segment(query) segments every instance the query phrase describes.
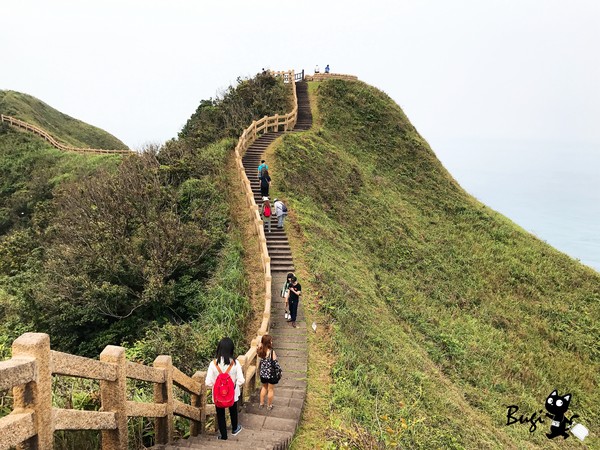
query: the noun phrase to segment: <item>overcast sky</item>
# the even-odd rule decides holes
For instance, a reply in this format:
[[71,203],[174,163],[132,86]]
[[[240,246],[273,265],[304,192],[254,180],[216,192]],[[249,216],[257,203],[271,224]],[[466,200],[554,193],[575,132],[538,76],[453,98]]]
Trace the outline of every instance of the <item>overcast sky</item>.
[[7,0],[0,10],[0,87],[30,94],[69,115],[109,131],[135,150],[147,143],[161,143],[175,136],[202,100],[217,95],[239,76],[251,76],[262,69],[311,71],[329,64],[332,72],[353,74],[388,93],[402,108],[454,177],[472,194],[558,248],[600,270],[600,0],[368,0],[275,2],[174,0]]
[[0,89],[11,89],[33,95],[63,112],[107,130],[135,149],[146,142],[160,142],[175,136],[202,99],[212,97],[240,76],[251,76],[263,67],[312,71],[315,65],[330,65],[333,72],[353,74],[388,93],[402,106],[410,119],[432,146],[454,138],[500,138],[600,142],[600,2],[596,0],[401,0],[276,2],[164,0],[20,0],[2,5],[0,35],[3,44],[0,59]]

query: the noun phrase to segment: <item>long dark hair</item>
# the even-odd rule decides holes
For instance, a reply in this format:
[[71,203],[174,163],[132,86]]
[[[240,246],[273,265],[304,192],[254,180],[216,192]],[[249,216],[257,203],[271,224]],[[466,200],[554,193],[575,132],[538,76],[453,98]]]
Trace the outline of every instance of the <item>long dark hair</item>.
[[267,334],[268,335],[263,335],[261,339],[261,344],[262,344],[258,350],[257,353],[260,358],[265,359],[267,355],[267,351],[272,349],[272,336]]
[[225,337],[218,343],[215,356],[217,360],[217,365],[219,362],[222,357],[224,362],[228,366],[233,359],[235,362],[234,353],[234,343],[229,337]]

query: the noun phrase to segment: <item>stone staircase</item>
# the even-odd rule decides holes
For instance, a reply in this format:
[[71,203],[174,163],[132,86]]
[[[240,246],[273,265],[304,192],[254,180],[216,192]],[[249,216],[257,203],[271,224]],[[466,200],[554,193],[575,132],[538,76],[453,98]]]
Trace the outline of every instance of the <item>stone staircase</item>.
[[312,125],[312,114],[311,112],[308,94],[308,86],[306,82],[296,82],[296,91],[298,102],[298,117],[296,125],[293,131],[304,131],[310,129]]
[[[286,236],[284,230],[277,228],[277,219],[274,213],[274,206],[271,220],[271,232],[268,232],[265,225],[265,234],[267,242],[267,247],[271,261],[271,272],[285,272],[294,271],[291,250]],[[247,175],[250,181],[256,203],[260,208],[263,202],[261,197],[257,169],[264,153],[267,147],[277,138],[284,133],[281,132],[264,134],[250,146],[243,157],[242,162]],[[274,197],[270,194],[271,205],[273,206]],[[270,173],[272,178],[276,178],[276,174]]]
[[[283,450],[289,447],[300,420],[306,394],[307,382],[307,328],[302,305],[302,297],[298,309],[297,328],[292,328],[284,317],[284,299],[279,295],[287,273],[294,270],[291,250],[284,230],[277,230],[277,218],[272,217],[272,232],[265,232],[268,250],[271,261],[272,287],[271,334],[273,338],[273,346],[283,370],[283,377],[276,387],[272,410],[259,408],[258,389],[241,409],[238,420],[244,429],[236,436],[232,436],[228,425],[228,441],[217,440],[217,433],[207,433],[182,440],[170,445],[158,445],[152,448],[159,450],[171,450],[192,448],[199,449],[236,449]],[[257,169],[263,154],[268,146],[283,133],[278,132],[265,134],[255,141],[245,154],[242,161],[253,190],[255,200],[259,208],[262,204],[257,174]],[[294,131],[309,129],[312,123],[306,82],[296,83],[299,108],[298,121]],[[277,178],[277,173],[271,173],[272,178]]]

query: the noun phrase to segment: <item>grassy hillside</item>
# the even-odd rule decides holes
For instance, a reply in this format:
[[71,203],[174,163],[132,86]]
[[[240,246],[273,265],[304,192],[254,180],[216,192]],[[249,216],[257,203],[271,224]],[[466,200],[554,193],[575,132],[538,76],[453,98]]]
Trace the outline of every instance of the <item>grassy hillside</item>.
[[[310,86],[316,124],[310,132],[286,135],[272,157],[276,192],[290,202],[293,250],[300,267],[309,319],[322,325],[311,341],[309,395],[304,422],[294,448],[332,447],[373,448],[582,448],[574,436],[565,442],[545,438],[551,424],[548,418],[531,434],[527,423],[507,426],[507,405],[517,405],[527,417],[539,411],[552,390],[574,395],[566,417],[576,414],[591,431],[600,426],[600,275],[550,247],[461,190],[396,104],[386,95],[362,83],[332,80]],[[586,440],[587,448],[600,448],[597,433]]]
[[61,141],[72,146],[84,148],[117,149],[127,149],[126,145],[118,139],[105,131],[64,114],[32,96],[14,91],[0,91],[0,113],[12,116],[42,128]]

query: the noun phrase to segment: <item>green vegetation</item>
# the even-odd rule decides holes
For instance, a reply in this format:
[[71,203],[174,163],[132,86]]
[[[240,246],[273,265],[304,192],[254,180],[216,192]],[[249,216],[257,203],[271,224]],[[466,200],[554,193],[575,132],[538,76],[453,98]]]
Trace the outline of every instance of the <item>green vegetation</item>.
[[[311,86],[317,123],[310,132],[286,135],[274,152],[273,172],[277,181],[276,192],[289,201],[295,254],[302,254],[302,268],[310,279],[304,281],[309,318],[321,318],[329,332],[318,337],[330,340],[330,346],[314,343],[312,349],[331,348],[331,390],[323,389],[323,382],[310,378],[308,398],[318,404],[329,403],[320,426],[303,425],[294,448],[328,447],[339,448],[557,448],[566,444],[548,440],[549,418],[532,434],[527,425],[506,426],[507,406],[516,404],[527,417],[544,408],[544,401],[553,389],[574,394],[567,416],[577,414],[590,431],[600,426],[600,346],[600,275],[545,244],[465,193],[446,171],[400,109],[386,95],[362,83],[332,80]],[[597,436],[586,439],[587,448],[600,448]],[[578,445],[573,437],[567,444]]]
[[84,148],[117,149],[127,149],[126,145],[115,137],[103,130],[80,121],[60,112],[43,102],[29,95],[13,91],[0,91],[0,113],[20,119],[43,129],[56,138],[67,144],[77,147]]
[[291,85],[285,85],[282,80],[266,74],[258,74],[255,78],[245,80],[238,78],[236,86],[231,86],[226,90],[221,98],[205,100],[201,101],[199,106],[183,128],[178,137],[197,147],[201,147],[211,142],[227,137],[238,138],[243,130],[254,121],[266,116],[277,114],[285,114],[293,109],[290,89]]
[[[129,359],[150,364],[158,354],[171,354],[177,367],[190,374],[207,366],[220,339],[228,334],[234,341],[239,355],[246,351],[245,333],[251,308],[250,290],[243,264],[245,252],[240,231],[231,226],[235,218],[231,203],[239,191],[230,187],[237,174],[232,162],[236,133],[252,121],[246,118],[263,116],[270,105],[280,108],[267,113],[283,112],[289,102],[290,90],[282,81],[265,74],[230,87],[221,99],[203,101],[198,111],[188,122],[177,140],[127,156],[88,156],[59,152],[36,136],[0,126],[0,331],[0,358],[9,357],[10,342],[25,331],[48,332],[53,349],[96,358],[107,344],[127,346]],[[86,147],[99,145],[92,141],[75,142],[66,125],[53,129],[47,125],[54,113],[33,118],[29,109],[1,107],[2,112],[42,126],[61,140]],[[70,401],[91,409],[98,407],[91,383],[80,383],[72,389],[69,380],[58,383],[59,391],[72,392]],[[61,433],[56,443],[63,448],[90,448],[79,444],[97,433]],[[152,438],[145,421],[131,422],[138,431],[133,441],[149,445]],[[0,415],[10,410],[10,397],[0,396]],[[0,97],[1,105],[7,105],[7,99],[26,98],[9,92]],[[222,121],[224,112],[236,110],[235,120]],[[136,391],[135,395],[148,400],[153,392]],[[213,114],[204,114],[208,103]],[[212,130],[209,139],[203,130]]]
[[[0,262],[0,306],[5,316],[0,333],[13,339],[25,330],[49,332],[54,349],[96,357],[105,345],[127,342],[134,346],[133,354],[149,363],[160,352],[177,353],[174,357],[192,371],[208,361],[218,340],[227,333],[242,346],[243,325],[250,309],[242,262],[242,237],[231,229],[232,212],[229,207],[230,161],[235,140],[226,137],[240,127],[224,128],[219,121],[196,114],[189,121],[179,139],[168,142],[160,149],[149,149],[141,154],[124,157],[90,157],[60,153],[51,149],[38,138],[3,127],[0,142],[3,175],[0,196],[0,244],[3,256]],[[289,100],[289,91],[282,81],[267,75],[258,75],[254,80],[239,80],[238,86],[229,88],[222,99],[209,101],[215,111],[228,111],[234,105],[240,120],[262,114],[269,101],[284,108]],[[218,129],[213,142],[201,141],[193,130]]]

